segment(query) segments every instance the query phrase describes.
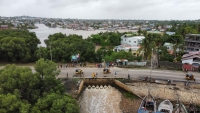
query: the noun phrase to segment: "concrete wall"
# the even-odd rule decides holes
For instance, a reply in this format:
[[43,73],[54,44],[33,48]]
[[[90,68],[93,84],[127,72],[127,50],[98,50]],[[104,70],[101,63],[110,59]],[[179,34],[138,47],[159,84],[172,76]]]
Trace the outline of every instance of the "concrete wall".
[[128,62],[127,66],[128,65],[132,65],[141,66],[146,66],[147,62]]
[[104,85],[109,84],[113,84],[114,82],[114,78],[84,78],[84,83],[85,85],[89,84],[93,85],[97,84],[97,85],[101,84]]
[[77,92],[77,95],[79,95],[84,85],[84,81],[82,80],[79,86],[79,88]]
[[125,90],[129,92],[131,92],[135,95],[142,99],[142,97],[141,97],[132,91],[131,88],[117,80],[114,80],[115,85],[116,85]]

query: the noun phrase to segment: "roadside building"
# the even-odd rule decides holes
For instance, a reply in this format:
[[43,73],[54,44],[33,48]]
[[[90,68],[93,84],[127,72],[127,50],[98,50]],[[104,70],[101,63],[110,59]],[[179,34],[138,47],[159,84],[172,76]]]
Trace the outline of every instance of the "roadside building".
[[128,64],[128,60],[126,59],[116,59],[117,65],[127,65]]
[[175,32],[166,32],[166,34],[171,35],[175,35]]
[[[167,47],[167,51],[171,54],[175,53],[174,52],[173,48],[174,44],[166,42],[166,44],[165,42],[163,46]],[[177,47],[176,52],[179,52],[181,50],[178,48]]]
[[3,30],[4,29],[8,29],[9,28],[8,25],[0,25],[0,29]]
[[181,61],[182,59],[182,66],[183,70],[187,70],[186,69],[189,71],[193,70],[194,71],[199,69],[200,61],[200,52],[188,52],[190,53],[186,54],[183,55]]
[[162,34],[162,32],[158,31],[147,31],[147,33],[158,34]]
[[183,51],[187,53],[190,52],[200,51],[200,34],[186,34],[185,37],[185,51]]
[[141,42],[142,44],[142,39],[146,38],[143,36],[134,36],[131,34],[126,34],[122,36],[121,39],[121,45],[117,46],[114,47],[113,51],[118,52],[123,50],[127,52],[131,51],[133,54],[134,55],[138,54],[137,53],[137,51],[140,47]]

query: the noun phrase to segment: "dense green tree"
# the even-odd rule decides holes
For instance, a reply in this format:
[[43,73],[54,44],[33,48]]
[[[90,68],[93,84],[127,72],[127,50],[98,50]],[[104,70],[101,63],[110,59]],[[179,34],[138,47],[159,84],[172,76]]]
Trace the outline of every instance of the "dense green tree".
[[142,32],[141,28],[139,28],[137,32],[139,36],[140,36]]
[[184,46],[183,48],[184,44],[184,39],[182,35],[171,35],[173,36],[169,36],[166,41],[167,42],[171,43],[172,45],[173,43],[173,53],[176,59],[177,54],[176,56],[177,53],[177,49],[179,51],[179,55],[183,55],[182,54],[184,51]]
[[0,33],[0,59],[3,60],[11,61],[13,62],[17,61],[26,62],[32,62],[36,60],[36,58],[34,54],[37,48],[37,46],[40,42],[40,40],[36,37],[35,33],[30,32],[27,30],[1,30]]
[[16,113],[16,111],[21,111],[19,110],[21,106],[21,101],[17,98],[18,97],[9,93],[7,95],[1,94],[0,95],[0,112],[3,113]]
[[73,105],[77,105],[77,101],[71,97],[67,95],[60,95],[55,93],[51,93],[47,95],[42,98],[38,99],[38,100],[34,107],[33,107],[31,112],[34,113],[62,113],[78,113],[79,109],[79,108],[80,107],[76,106]]
[[[94,61],[95,57],[95,46],[93,42],[90,42],[84,39],[82,39],[82,36],[75,35],[71,35],[67,36],[64,34],[60,33],[56,33],[54,34],[49,36],[47,40],[45,40],[46,45],[47,45],[46,49],[41,49],[40,47],[40,50],[38,49],[35,54],[36,54],[37,57],[40,58],[40,56],[46,59],[50,59],[50,53],[52,52],[52,57],[54,62],[55,61],[70,62],[71,60],[71,56],[76,54],[80,54],[80,60],[78,61]],[[51,52],[50,49],[52,50]]]
[[121,38],[122,34],[118,32],[103,32],[105,33],[94,34],[90,36],[90,37],[86,40],[91,41],[97,45],[106,46],[115,46],[120,45]]
[[118,59],[127,59],[128,61],[132,61],[136,60],[141,61],[141,57],[133,56],[131,52],[119,51],[121,52],[112,52],[112,54],[108,56],[107,54],[104,58],[104,60],[107,62],[115,62],[117,58]]
[[[36,88],[38,87],[39,82],[39,78],[35,75],[33,74],[31,69],[27,67],[18,67],[15,65],[7,65],[5,68],[0,71],[0,88],[2,88],[2,89],[1,93],[6,94],[10,93],[13,94],[15,90],[16,91],[20,94],[20,98],[28,100],[29,102],[36,101],[39,96],[39,95],[36,94],[40,92],[40,89],[35,89]],[[33,90],[34,88],[35,90]]]
[[58,71],[54,62],[47,60],[41,59],[36,62],[35,69],[36,73],[33,73],[31,68],[25,67],[19,67],[15,65],[9,65],[5,66],[5,68],[0,69],[0,112],[3,113],[30,113],[28,112],[35,113],[53,113],[57,112],[62,113],[64,112],[69,113],[78,113],[79,111],[78,102],[70,96],[65,94],[64,91],[64,86],[62,85],[60,80],[56,79],[56,77],[59,73],[59,69]]
[[55,63],[49,60],[44,60],[43,58],[39,60],[38,60],[34,66],[36,72],[35,74],[39,76],[40,86],[41,87],[40,94],[41,95],[45,92],[50,92],[48,91],[53,90],[55,92],[60,91],[58,92],[64,93],[64,89],[63,85],[60,82],[60,81],[56,79],[56,77],[59,73],[60,72],[57,68]]
[[174,56],[170,54],[169,53],[167,49],[167,47],[163,46],[161,48],[160,46],[160,51],[158,52],[159,56],[159,60],[162,61],[166,61],[173,62]]

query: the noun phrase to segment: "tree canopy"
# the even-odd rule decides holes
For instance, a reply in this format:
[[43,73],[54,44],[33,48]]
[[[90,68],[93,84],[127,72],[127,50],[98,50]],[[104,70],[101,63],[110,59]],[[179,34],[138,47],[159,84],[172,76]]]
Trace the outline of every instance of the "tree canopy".
[[74,35],[70,35],[68,36],[64,34],[60,33],[56,33],[52,35],[49,35],[48,39],[45,40],[46,48],[42,47],[41,47],[37,50],[35,54],[36,54],[37,58],[41,58],[40,57],[47,59],[50,59],[50,53],[52,50],[52,57],[53,61],[57,62],[59,61],[66,62],[70,62],[71,60],[71,56],[76,54],[80,54],[80,61],[94,61],[95,50],[95,46],[94,43],[86,41],[87,40],[82,39],[82,36]]
[[36,73],[33,73],[31,68],[25,67],[19,67],[15,65],[8,65],[4,68],[0,70],[0,112],[3,113],[56,113],[54,112],[63,113],[63,112],[70,113],[78,113],[79,109],[77,101],[70,96],[65,94],[64,86],[60,83],[62,82],[55,78],[59,73],[59,72],[56,67],[56,64],[51,61],[47,60],[41,59],[36,62],[35,69]]
[[37,60],[34,54],[37,48],[37,45],[40,44],[40,40],[36,37],[36,34],[27,30],[0,30],[0,59],[15,62],[15,61],[28,62],[32,62]]

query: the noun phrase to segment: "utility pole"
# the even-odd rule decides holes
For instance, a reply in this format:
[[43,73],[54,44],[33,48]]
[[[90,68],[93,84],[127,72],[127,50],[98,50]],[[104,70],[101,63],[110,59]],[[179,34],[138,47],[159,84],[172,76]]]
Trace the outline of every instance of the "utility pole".
[[51,60],[52,62],[52,54],[51,45],[51,41],[50,44],[50,50]]
[[41,47],[40,45],[39,51],[40,55],[40,60],[41,58]]
[[150,81],[151,83],[151,79],[152,67],[152,59],[153,53],[153,49],[152,47],[151,59],[151,64],[150,77]]

